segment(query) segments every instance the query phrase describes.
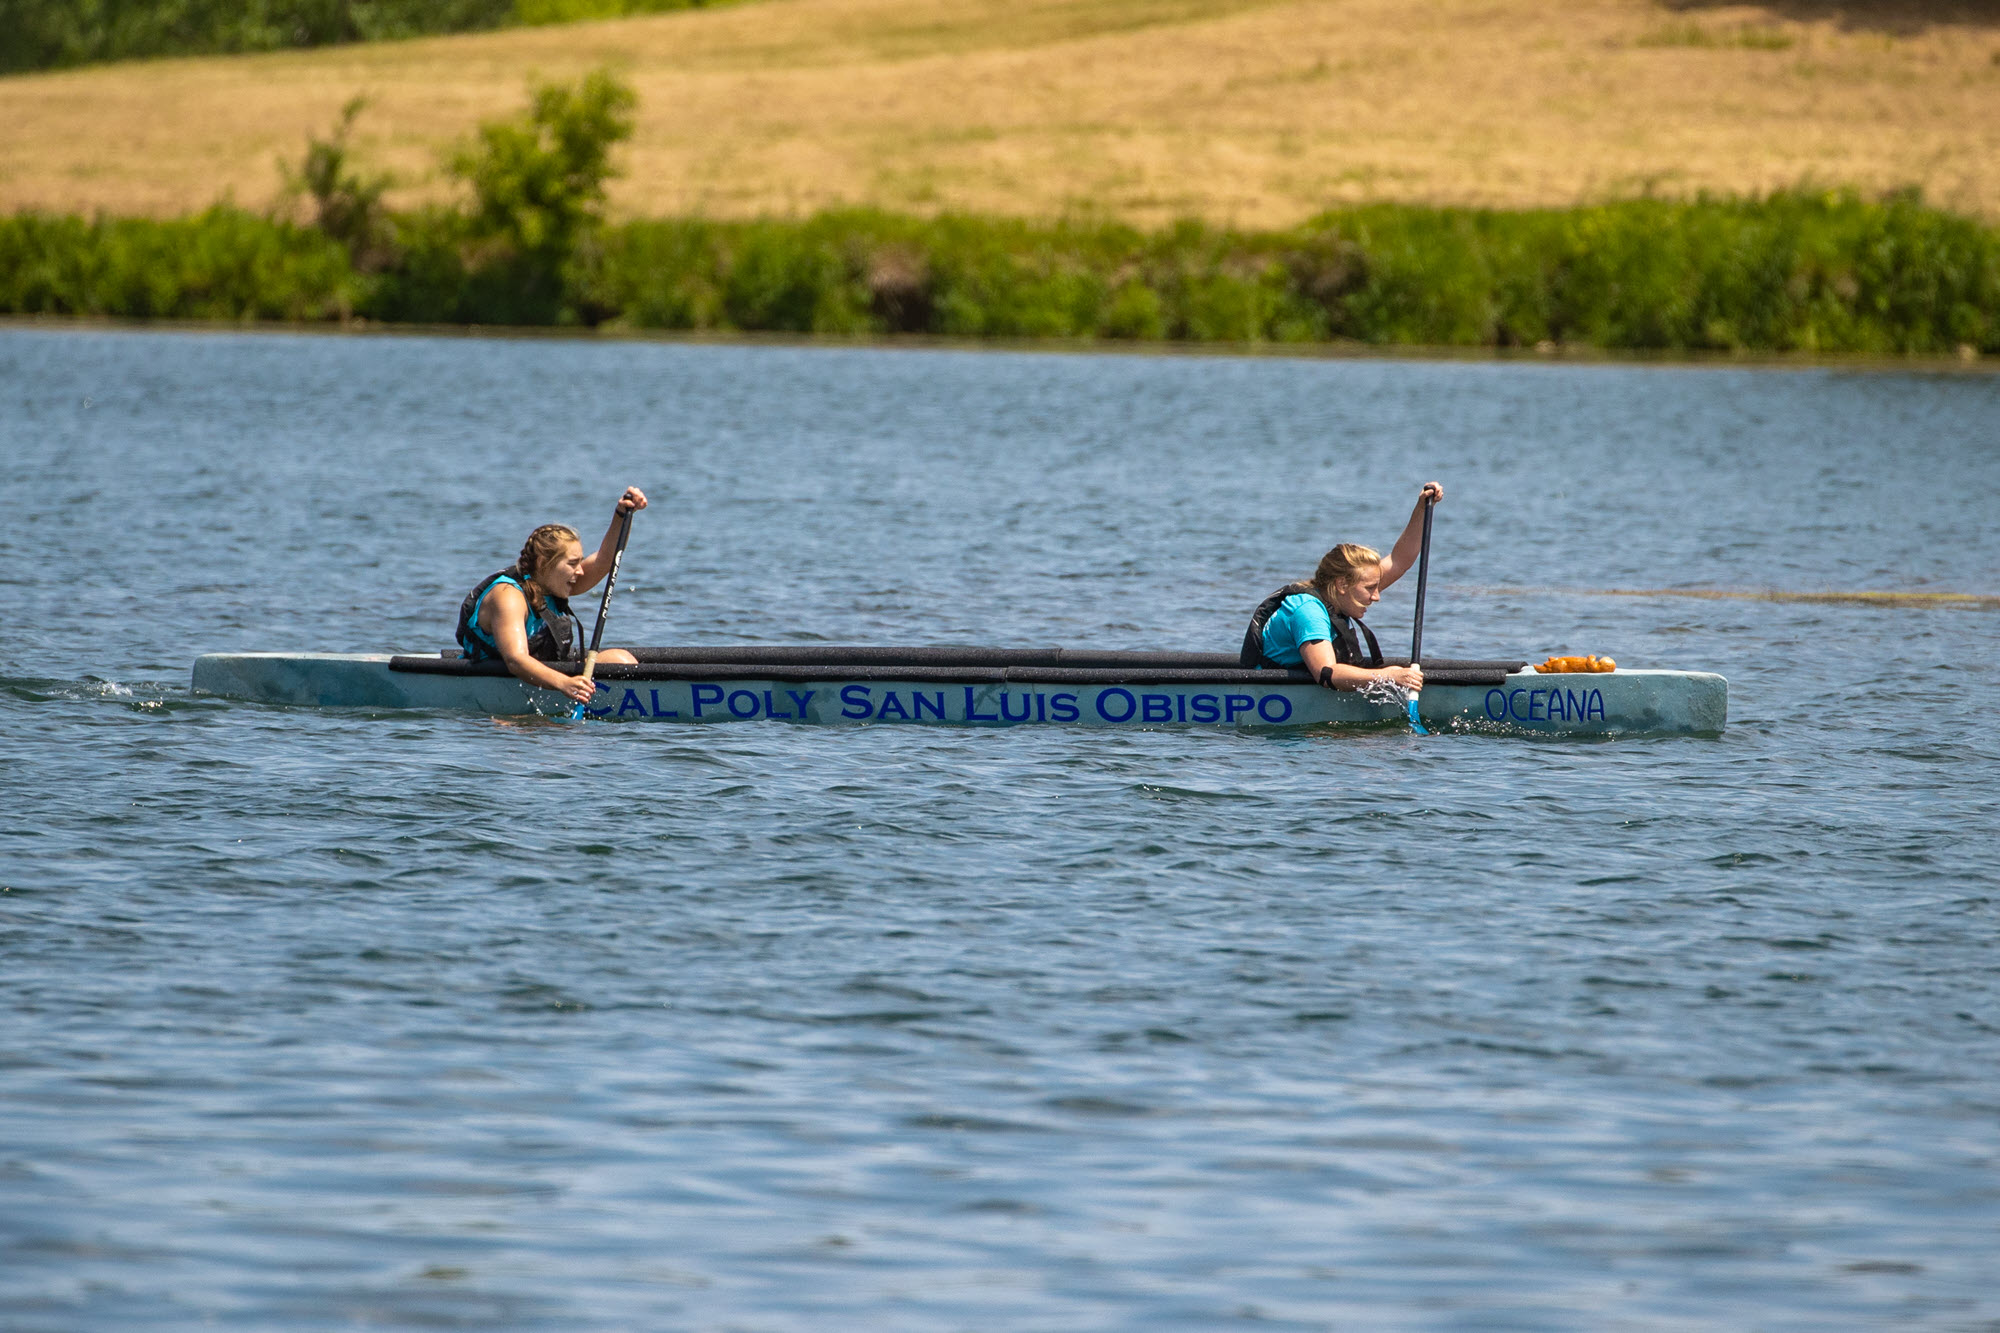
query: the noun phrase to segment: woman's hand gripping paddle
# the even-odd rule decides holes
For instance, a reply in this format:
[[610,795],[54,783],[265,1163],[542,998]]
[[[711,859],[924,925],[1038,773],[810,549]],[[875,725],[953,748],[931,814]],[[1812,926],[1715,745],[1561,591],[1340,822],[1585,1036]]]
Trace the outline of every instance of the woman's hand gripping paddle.
[[[1426,488],[1423,499],[1423,525],[1416,596],[1411,661],[1413,666],[1421,667],[1421,643],[1423,627],[1428,561],[1431,539],[1434,500]],[[1413,692],[1407,700],[1407,716],[1414,733],[1420,735],[1430,734],[1419,719],[1419,695]]]
[[[621,528],[612,563],[601,597],[599,612],[581,675],[584,682],[592,683],[607,618],[609,605],[617,579],[622,558],[630,533],[634,510],[628,509],[623,514]],[[578,701],[572,714],[572,720],[582,720],[585,716],[585,704]]]

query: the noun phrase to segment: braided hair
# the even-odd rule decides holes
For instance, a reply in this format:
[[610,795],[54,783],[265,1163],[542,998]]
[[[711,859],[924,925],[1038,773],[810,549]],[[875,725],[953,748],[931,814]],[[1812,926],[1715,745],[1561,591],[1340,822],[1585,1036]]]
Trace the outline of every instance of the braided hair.
[[578,533],[570,527],[559,524],[545,524],[532,532],[521,549],[515,568],[524,583],[527,595],[537,615],[546,615],[545,591],[535,577],[547,561],[560,557],[569,543],[580,541]]

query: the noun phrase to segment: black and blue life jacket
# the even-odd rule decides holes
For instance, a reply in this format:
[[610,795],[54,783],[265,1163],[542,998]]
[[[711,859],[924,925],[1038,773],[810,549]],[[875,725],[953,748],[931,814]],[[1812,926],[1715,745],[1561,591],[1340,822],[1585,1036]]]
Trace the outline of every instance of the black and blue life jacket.
[[468,661],[496,659],[501,655],[491,635],[479,624],[478,617],[485,597],[494,585],[505,582],[520,590],[529,602],[525,628],[530,656],[543,661],[579,660],[583,636],[581,625],[565,598],[544,593],[544,611],[538,612],[517,567],[510,567],[484,579],[463,599],[455,635]]
[[[1318,589],[1308,580],[1284,586],[1262,601],[1254,611],[1239,654],[1239,664],[1246,669],[1293,669],[1270,658],[1264,649],[1264,631],[1269,621],[1286,598],[1301,594],[1321,598]],[[1385,664],[1377,639],[1366,625],[1358,619],[1351,619],[1327,603],[1334,634],[1333,649],[1336,661],[1342,664],[1370,667],[1379,667]],[[1366,640],[1368,651],[1365,659],[1361,652],[1356,630]]]

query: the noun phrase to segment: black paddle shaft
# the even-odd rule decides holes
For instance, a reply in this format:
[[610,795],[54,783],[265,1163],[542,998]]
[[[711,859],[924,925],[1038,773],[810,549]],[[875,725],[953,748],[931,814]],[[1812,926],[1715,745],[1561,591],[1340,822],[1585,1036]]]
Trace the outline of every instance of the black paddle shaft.
[[608,608],[631,529],[633,511],[627,510],[622,517],[622,524],[611,568],[607,577],[600,603],[599,613],[589,647],[589,652],[594,655],[600,648],[608,612]]
[[1433,501],[1427,493],[1423,502],[1423,525],[1415,609],[1411,661],[1413,665],[1421,665],[1421,645],[1423,629],[1428,562],[1431,542]]

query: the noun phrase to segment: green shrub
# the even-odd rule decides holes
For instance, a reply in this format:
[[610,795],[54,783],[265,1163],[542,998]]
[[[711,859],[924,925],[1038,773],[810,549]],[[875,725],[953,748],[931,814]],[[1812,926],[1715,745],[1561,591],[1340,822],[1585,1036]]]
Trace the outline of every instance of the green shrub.
[[335,237],[223,208],[179,222],[112,222],[21,216],[0,224],[0,310],[176,317],[327,319],[351,311],[386,321],[538,323],[584,322],[659,329],[1252,342],[1348,339],[1387,345],[1527,346],[1552,342],[1608,348],[1937,355],[1965,345],[2000,353],[2000,232],[1903,194],[1872,202],[1851,193],[1788,191],[1757,200],[1633,201],[1579,209],[1507,212],[1380,205],[1334,211],[1288,232],[1246,233],[1187,222],[1151,234],[1117,223],[902,216],[846,209],[795,221],[656,220],[605,226],[598,217],[608,156],[627,106],[603,84],[538,98],[535,111],[466,151],[474,208],[436,208],[390,217],[392,263],[361,272]]
[[641,222],[610,230],[588,281],[599,306],[632,325],[801,332],[913,332],[972,337],[1099,337],[1201,341],[1307,341],[1342,338],[1389,345],[1531,346],[1545,342],[1637,349],[1946,354],[1962,344],[2000,351],[2000,234],[1978,222],[1926,207],[1911,193],[1871,202],[1851,193],[1790,191],[1755,200],[1635,201],[1567,210],[1496,211],[1378,205],[1336,211],[1286,233],[1245,234],[1188,221],[1151,235],[1118,223],[1038,223],[953,216],[922,220],[853,209],[793,222]]
[[515,0],[512,21],[524,25],[543,25],[611,18],[632,15],[669,12],[706,7],[727,0]]
[[237,53],[485,30],[521,24],[543,24],[696,8],[715,0],[5,0],[0,5],[0,74],[141,57]]
[[394,261],[370,282],[357,304],[356,312],[370,319],[394,323],[476,323],[470,272],[464,254],[467,230],[464,217],[453,209],[433,207],[393,217]]
[[345,247],[357,268],[372,272],[386,266],[393,259],[393,229],[383,205],[383,196],[392,181],[386,173],[362,174],[351,167],[348,140],[355,120],[367,102],[356,96],[345,105],[333,133],[326,139],[309,137],[307,150],[298,169],[284,168],[287,194],[308,196],[312,201],[312,226]]
[[0,312],[189,319],[306,321],[339,318],[352,309],[359,290],[344,247],[319,232],[219,205],[198,216],[170,221],[97,220],[24,214],[0,220]]
[[601,69],[571,87],[547,83],[532,90],[530,109],[515,117],[488,121],[448,159],[448,169],[471,187],[471,211],[463,215],[431,214],[412,229],[411,246],[440,248],[456,240],[463,270],[461,300],[453,318],[475,323],[540,324],[577,322],[582,316],[570,299],[577,280],[570,267],[584,241],[600,226],[606,182],[614,173],[609,152],[632,133],[636,97],[629,87]]
[[492,28],[513,21],[514,0],[7,0],[4,22],[0,22],[0,73],[139,57],[259,51]]
[[702,221],[636,222],[605,231],[600,245],[589,250],[578,266],[580,303],[595,311],[611,312],[609,317],[626,326],[670,330],[716,329],[724,326],[724,297],[720,278],[722,266],[717,229]]

